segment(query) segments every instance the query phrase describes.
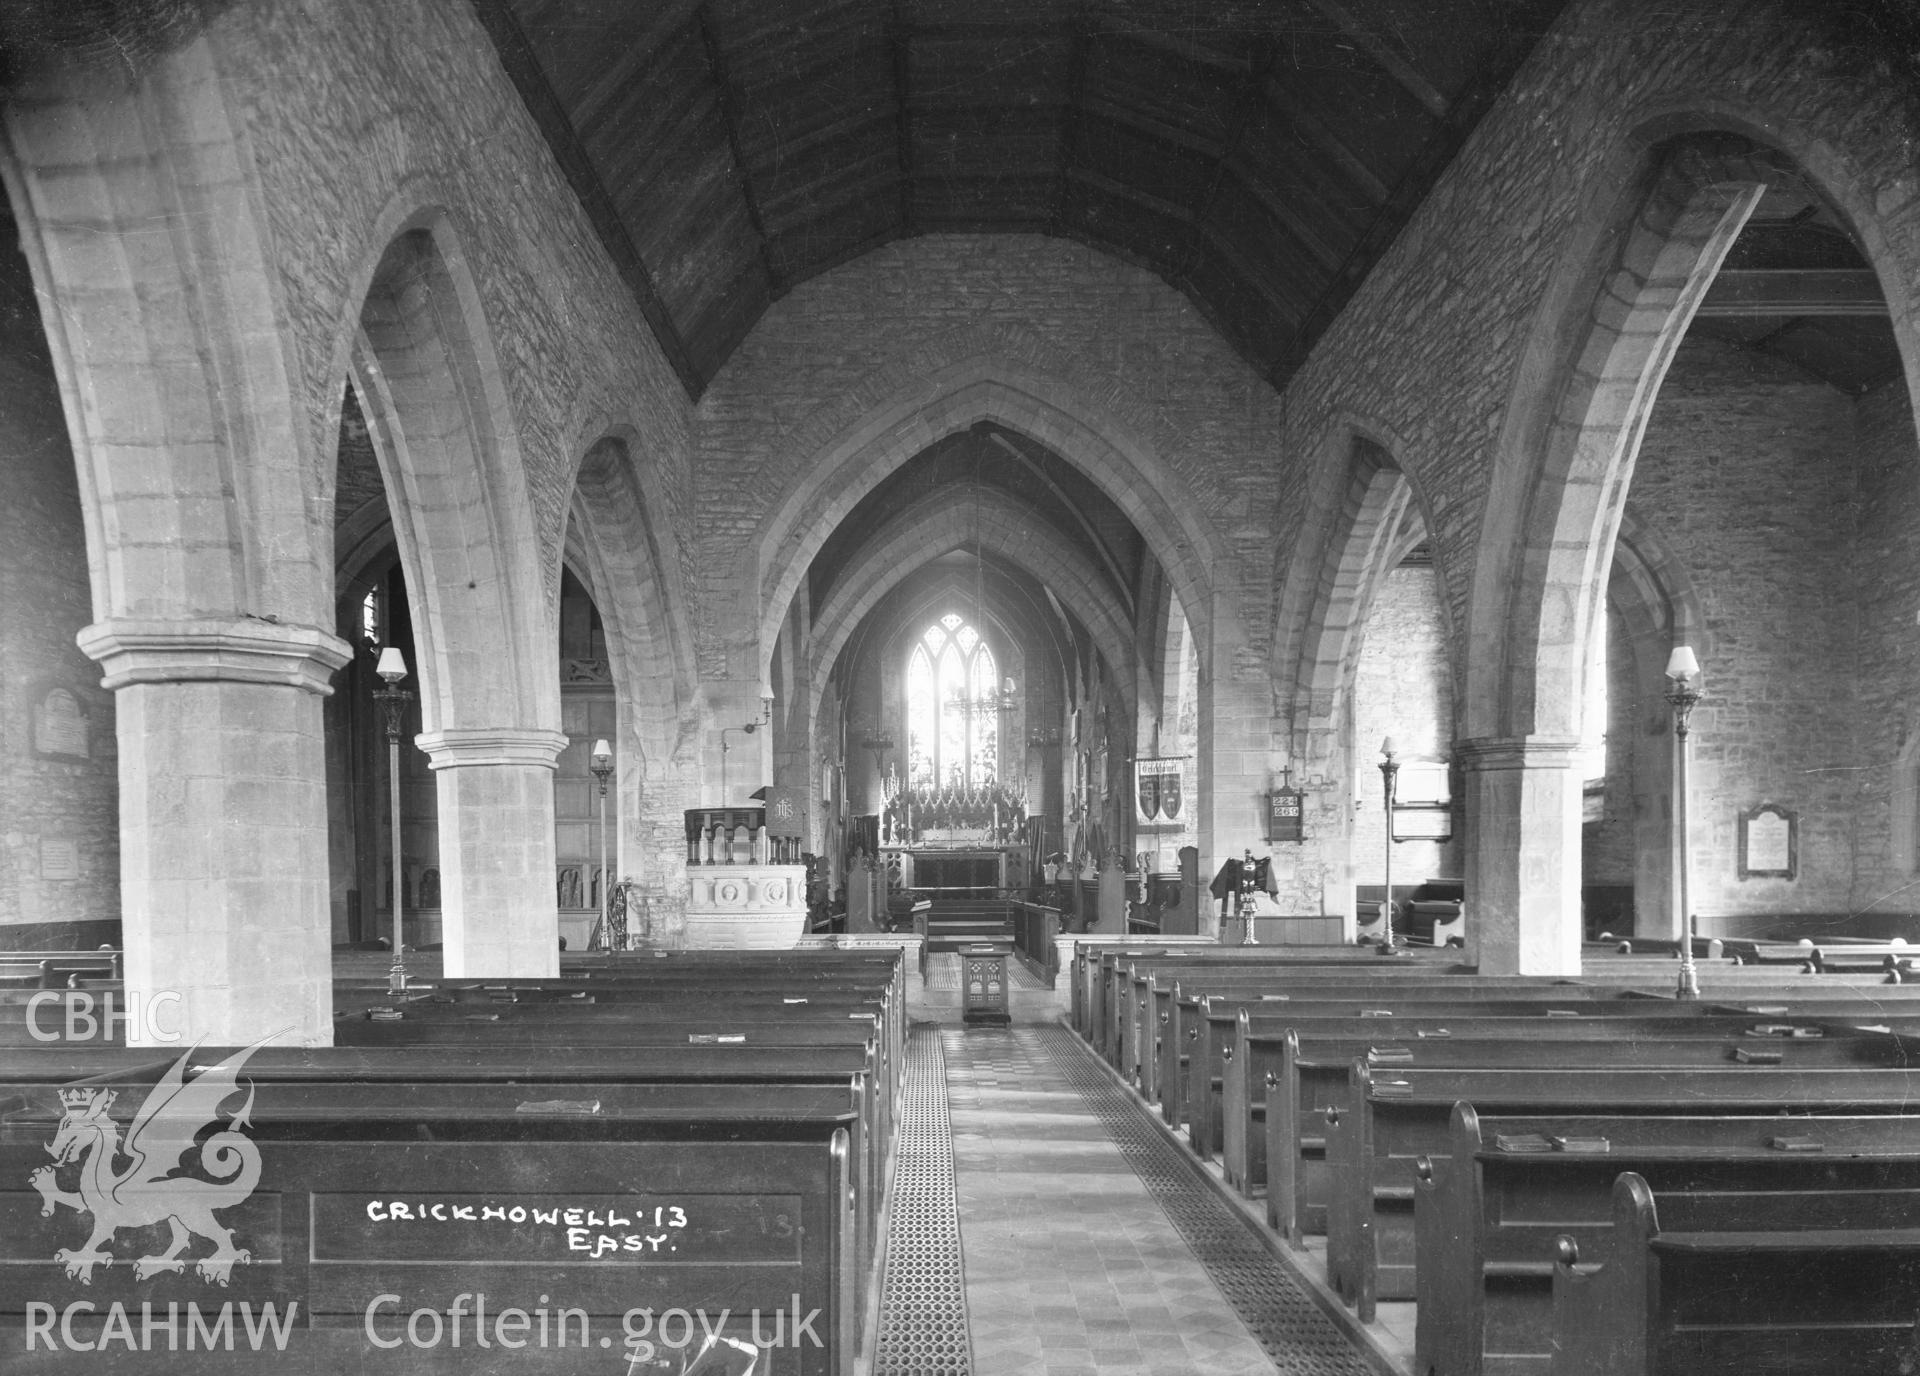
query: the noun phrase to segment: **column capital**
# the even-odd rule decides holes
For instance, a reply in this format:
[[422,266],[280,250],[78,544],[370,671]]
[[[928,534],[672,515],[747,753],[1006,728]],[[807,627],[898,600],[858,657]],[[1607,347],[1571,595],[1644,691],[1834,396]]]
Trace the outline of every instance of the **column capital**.
[[1486,737],[1457,740],[1453,743],[1452,751],[1464,771],[1481,772],[1527,769],[1567,769],[1573,767],[1582,747],[1580,737],[1559,735],[1528,735],[1516,737]]
[[212,681],[295,687],[323,696],[332,693],[331,676],[353,658],[350,646],[331,632],[314,626],[286,624],[258,618],[218,619],[151,619],[115,617],[83,627],[75,639],[81,650],[104,667],[103,686],[111,691],[134,684]]
[[558,756],[569,744],[569,738],[561,732],[516,728],[462,728],[423,733],[415,737],[415,744],[429,756],[429,767],[433,770],[479,766],[525,766],[555,769]]

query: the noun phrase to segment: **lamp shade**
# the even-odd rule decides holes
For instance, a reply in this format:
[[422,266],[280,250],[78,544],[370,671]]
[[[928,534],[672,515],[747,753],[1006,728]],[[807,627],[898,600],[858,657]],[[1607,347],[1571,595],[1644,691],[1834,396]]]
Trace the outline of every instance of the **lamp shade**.
[[1680,645],[1673,649],[1665,669],[1666,676],[1670,678],[1690,678],[1700,672],[1698,660],[1690,646]]
[[606,768],[611,764],[612,754],[609,742],[602,737],[594,742],[591,753],[591,761],[594,768]]
[[1390,761],[1395,758],[1395,743],[1393,737],[1389,736],[1383,740],[1381,747],[1381,756]]
[[402,652],[397,647],[389,645],[381,650],[375,672],[386,682],[391,685],[406,677],[408,673],[408,668]]

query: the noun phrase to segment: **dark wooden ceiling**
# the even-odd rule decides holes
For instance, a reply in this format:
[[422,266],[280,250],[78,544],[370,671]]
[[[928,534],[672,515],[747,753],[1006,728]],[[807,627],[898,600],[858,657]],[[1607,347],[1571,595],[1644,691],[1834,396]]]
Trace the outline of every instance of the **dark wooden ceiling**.
[[770,303],[806,279],[897,238],[935,232],[1039,232],[1080,240],[1149,268],[1186,295],[1260,373],[1281,385],[1365,275],[1565,0],[698,0],[473,0],[478,13],[690,393],[697,396]]

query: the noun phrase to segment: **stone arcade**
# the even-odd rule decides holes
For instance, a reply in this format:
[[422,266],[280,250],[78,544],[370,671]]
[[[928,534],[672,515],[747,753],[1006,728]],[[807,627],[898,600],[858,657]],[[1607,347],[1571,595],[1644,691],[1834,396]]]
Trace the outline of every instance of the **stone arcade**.
[[[130,985],[179,992],[193,1036],[327,1038],[328,947],[385,937],[396,904],[453,975],[551,974],[561,914],[585,931],[619,876],[637,941],[684,940],[683,812],[772,787],[830,891],[864,857],[991,839],[1021,879],[1168,872],[1190,844],[1203,879],[1248,850],[1274,856],[1274,912],[1355,921],[1357,893],[1377,899],[1385,843],[1372,741],[1394,734],[1447,838],[1395,841],[1396,881],[1465,876],[1467,953],[1485,971],[1573,973],[1583,921],[1645,936],[1677,930],[1665,659],[1686,642],[1705,668],[1695,780],[1696,908],[1706,933],[1757,934],[1788,913],[1883,937],[1902,929],[1919,852],[1912,288],[1920,265],[1909,17],[1899,5],[1709,4],[1686,18],[1621,2],[1428,8],[1422,27],[1306,1],[1244,7],[1218,29],[1043,9],[1018,23],[929,7],[730,5],[660,12],[535,3],[127,4],[64,26],[27,7],[8,19],[7,191],[21,249],[9,274],[6,755],[0,917],[26,946],[124,940]],[[391,642],[417,667],[403,758],[401,892],[395,895],[371,650]],[[1189,797],[1179,818],[1135,826],[1133,760],[1180,760]],[[1796,867],[1746,872],[1742,815],[1790,817]],[[1268,793],[1301,788],[1302,840],[1267,842]],[[604,874],[589,745],[614,745]]]
[[[753,1362],[763,1314],[785,1316],[786,1371],[906,1371],[879,1316],[908,1312],[979,1370],[1087,1369],[1252,1371],[1284,1347],[1193,1238],[1238,1238],[1252,1291],[1401,1370],[1698,1370],[1910,1363],[1920,1256],[1908,940],[1920,941],[1920,20],[1907,0],[29,0],[0,6],[0,172],[16,250],[0,254],[0,440],[12,481],[0,541],[0,976],[0,1163],[33,1237],[0,1285],[0,1348],[65,1371],[134,1355],[170,1295],[196,1303],[168,1334],[293,1343],[306,1370],[465,1369],[442,1335],[559,1336],[684,1364],[714,1299],[738,1290],[731,1356]],[[1026,965],[969,958],[1011,1030],[908,1028],[959,998],[876,934],[919,896],[1017,909]],[[1573,1206],[1558,1236],[1497,1216],[1491,1190]],[[809,920],[849,949],[796,953],[787,948]],[[643,1244],[687,1263],[616,1271]],[[208,1177],[174,1177],[143,1132]]]

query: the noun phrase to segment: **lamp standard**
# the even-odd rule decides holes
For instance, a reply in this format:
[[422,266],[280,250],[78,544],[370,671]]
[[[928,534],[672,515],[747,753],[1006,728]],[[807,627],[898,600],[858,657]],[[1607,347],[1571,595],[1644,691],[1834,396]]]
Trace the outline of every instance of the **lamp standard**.
[[375,671],[386,686],[373,691],[372,696],[381,709],[389,747],[389,775],[392,875],[392,934],[393,959],[389,976],[389,994],[403,994],[407,989],[403,936],[403,872],[401,830],[400,737],[406,707],[414,695],[396,686],[409,673],[402,652],[391,644],[382,650]]
[[1692,946],[1693,928],[1690,894],[1690,833],[1689,808],[1690,714],[1702,695],[1696,680],[1701,668],[1690,646],[1675,646],[1664,671],[1669,685],[1664,695],[1673,708],[1675,729],[1674,809],[1675,839],[1678,849],[1676,913],[1680,939],[1680,968],[1677,993],[1680,998],[1696,998],[1699,993],[1697,970]]
[[612,752],[609,743],[603,738],[594,742],[589,762],[590,770],[598,782],[599,805],[600,897],[602,946],[608,950],[613,950],[613,934],[611,928],[611,885],[608,867],[608,851],[606,809],[608,782],[613,766]]
[[1384,928],[1380,948],[1382,955],[1399,955],[1393,923],[1392,875],[1393,818],[1399,762],[1396,756],[1393,737],[1383,739],[1379,767],[1383,778],[1385,887],[1382,910]]

